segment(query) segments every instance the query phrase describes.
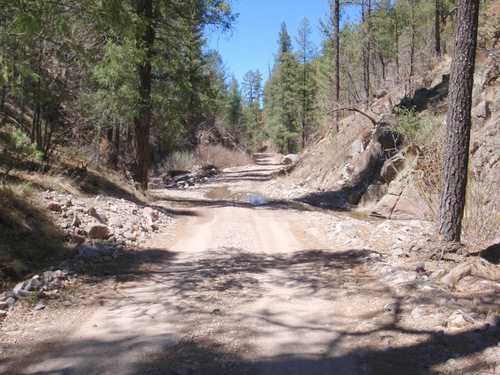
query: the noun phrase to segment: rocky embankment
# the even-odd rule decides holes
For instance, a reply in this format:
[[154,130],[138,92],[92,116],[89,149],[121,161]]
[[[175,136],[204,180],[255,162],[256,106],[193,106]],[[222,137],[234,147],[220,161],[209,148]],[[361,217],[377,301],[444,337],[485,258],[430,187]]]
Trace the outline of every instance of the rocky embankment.
[[[121,257],[125,250],[145,246],[172,224],[172,219],[162,207],[145,205],[128,200],[105,196],[78,199],[70,194],[59,194],[53,190],[40,194],[45,206],[52,212],[54,223],[59,227],[61,238],[65,240],[71,250],[62,252],[52,258],[52,266],[44,272],[16,285],[12,290],[6,291],[0,301],[0,317],[5,317],[10,311],[14,311],[19,304],[31,306],[34,311],[45,309],[47,301],[58,301],[65,292],[79,282],[84,280],[97,269],[105,274],[107,268]],[[70,304],[69,300],[62,303]]]

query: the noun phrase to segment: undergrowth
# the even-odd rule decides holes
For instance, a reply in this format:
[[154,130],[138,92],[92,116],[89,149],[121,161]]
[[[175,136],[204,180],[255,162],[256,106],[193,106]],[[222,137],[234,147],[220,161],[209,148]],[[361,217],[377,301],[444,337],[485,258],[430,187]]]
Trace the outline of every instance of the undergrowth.
[[211,166],[218,168],[223,168],[246,165],[251,162],[251,156],[244,152],[237,150],[232,150],[220,145],[207,145],[205,146],[198,146],[193,152],[189,151],[181,151],[175,152],[168,156],[161,165],[160,169],[164,171],[187,171],[199,168],[205,168]]
[[50,213],[41,205],[37,201],[36,190],[28,183],[19,184],[9,183],[2,183],[0,187],[0,281],[6,279],[17,280],[25,275],[35,271],[48,256],[64,249],[63,245],[58,236],[58,229],[50,219]]

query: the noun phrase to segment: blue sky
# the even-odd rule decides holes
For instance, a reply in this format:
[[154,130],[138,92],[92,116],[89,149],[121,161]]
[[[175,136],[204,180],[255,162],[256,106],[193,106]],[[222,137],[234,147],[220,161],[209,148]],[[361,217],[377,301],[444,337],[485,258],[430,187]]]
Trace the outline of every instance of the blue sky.
[[319,28],[319,18],[326,20],[329,7],[327,0],[232,0],[230,3],[234,13],[239,13],[239,17],[234,25],[232,35],[216,33],[209,38],[209,46],[219,51],[222,56],[224,63],[228,66],[229,74],[233,71],[240,84],[244,74],[249,70],[255,70],[259,69],[262,74],[264,81],[268,78],[269,66],[273,66],[274,56],[278,49],[277,41],[281,23],[285,22],[295,47],[295,37],[301,21],[305,16],[309,21],[313,31],[312,39],[319,48],[323,37]]

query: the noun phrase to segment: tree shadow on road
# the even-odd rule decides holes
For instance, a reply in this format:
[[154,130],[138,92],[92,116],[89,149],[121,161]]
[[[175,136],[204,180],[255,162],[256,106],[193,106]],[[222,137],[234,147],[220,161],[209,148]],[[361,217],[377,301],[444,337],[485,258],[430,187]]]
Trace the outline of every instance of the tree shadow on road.
[[[133,361],[137,373],[158,374],[389,374],[423,374],[446,373],[449,362],[464,363],[461,370],[480,374],[492,370],[493,366],[490,362],[466,361],[467,357],[491,348],[497,351],[498,332],[487,327],[474,326],[458,333],[424,326],[419,330],[402,323],[399,316],[387,312],[382,301],[389,300],[403,304],[406,297],[389,285],[380,281],[366,270],[366,265],[375,261],[370,250],[359,249],[337,252],[319,249],[273,254],[254,253],[236,248],[221,247],[207,251],[203,256],[187,260],[174,253],[159,249],[146,249],[129,254],[130,259],[110,277],[121,296],[119,304],[106,304],[110,313],[132,312],[139,319],[147,314],[160,320],[164,311],[177,311],[177,319],[175,323],[184,334],[184,338],[166,346],[160,353],[145,355]],[[321,316],[305,314],[297,323],[287,321],[287,309],[281,310],[263,308],[247,312],[244,307],[259,300],[266,295],[271,284],[291,292],[291,307],[295,298],[303,297],[305,301],[315,297],[327,305],[343,303],[356,299],[364,302],[363,310],[356,315],[347,306],[321,312]],[[305,334],[318,334],[331,337],[321,344],[321,350],[299,353],[281,348],[282,353],[256,356],[253,345],[255,336],[267,334],[264,327],[293,332],[299,345]],[[111,345],[110,356],[126,356],[141,339],[132,335],[129,342],[71,341],[69,350],[89,372],[113,370],[113,361],[102,361],[100,348]],[[37,374],[75,374],[76,368],[61,367],[55,371]],[[48,353],[47,361],[58,361],[57,354]],[[422,296],[416,303],[433,303]],[[158,332],[159,336],[168,338],[171,332]],[[286,304],[287,296],[278,295],[283,300]]]

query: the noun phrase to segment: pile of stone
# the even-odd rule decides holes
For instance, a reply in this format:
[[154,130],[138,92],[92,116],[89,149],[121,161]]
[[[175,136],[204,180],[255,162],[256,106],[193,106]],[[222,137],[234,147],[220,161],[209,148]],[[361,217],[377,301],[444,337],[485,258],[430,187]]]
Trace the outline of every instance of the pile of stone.
[[41,195],[45,199],[47,208],[55,214],[56,220],[60,227],[64,238],[73,243],[80,244],[94,240],[106,240],[126,245],[137,243],[141,238],[145,239],[159,232],[171,223],[171,218],[159,207],[142,206],[137,203],[122,199],[111,197],[98,196],[85,202],[77,199],[71,195],[59,194],[55,192],[46,192]]
[[[500,298],[493,297],[500,289],[500,284],[471,275],[471,266],[466,263],[459,264],[449,270],[421,262],[409,263],[402,261],[394,261],[393,256],[399,257],[406,255],[395,252],[393,254],[381,256],[370,265],[372,271],[378,278],[391,287],[396,294],[404,297],[404,315],[413,322],[417,320],[444,329],[454,330],[469,327],[475,328],[477,333],[481,337],[500,337],[500,316],[496,315],[500,302]],[[476,282],[483,287],[484,297],[475,292],[473,299],[468,293],[465,298],[461,293],[454,292],[457,288],[464,289],[463,284],[471,285]],[[399,304],[392,303],[386,306],[387,311],[396,314],[401,312]],[[408,292],[410,290],[417,292],[410,296]]]
[[218,172],[218,169],[214,167],[210,167],[202,170],[194,171],[179,171],[170,173],[169,175],[165,177],[163,182],[152,186],[154,188],[170,188],[181,189],[194,188],[198,184],[206,183],[210,183],[214,181],[216,176]]
[[76,274],[66,269],[57,269],[44,272],[42,275],[35,275],[28,281],[18,283],[13,289],[6,292],[0,300],[0,317],[6,316],[8,311],[15,310],[17,304],[21,301],[28,301],[34,304],[33,311],[42,310],[46,307],[44,300],[54,300],[60,298],[60,294],[63,290],[67,289],[68,285],[74,282],[76,278]]

